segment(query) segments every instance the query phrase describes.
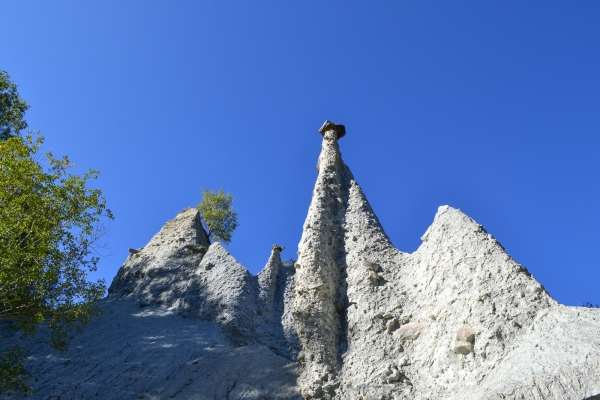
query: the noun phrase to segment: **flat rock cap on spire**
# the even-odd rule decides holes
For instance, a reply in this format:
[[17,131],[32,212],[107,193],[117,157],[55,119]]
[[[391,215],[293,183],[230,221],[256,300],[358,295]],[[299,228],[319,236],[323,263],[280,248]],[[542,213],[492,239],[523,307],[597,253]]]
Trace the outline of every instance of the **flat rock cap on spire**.
[[336,132],[336,135],[338,140],[346,134],[345,126],[340,124],[336,124],[330,121],[326,120],[322,126],[319,130],[319,132],[323,135],[328,131],[332,130]]

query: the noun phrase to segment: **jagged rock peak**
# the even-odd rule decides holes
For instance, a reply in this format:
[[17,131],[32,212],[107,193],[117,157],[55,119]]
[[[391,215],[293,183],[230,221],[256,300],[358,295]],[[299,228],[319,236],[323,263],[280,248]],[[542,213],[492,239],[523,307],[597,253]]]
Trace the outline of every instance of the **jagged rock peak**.
[[266,267],[255,277],[218,242],[210,244],[201,223],[196,208],[181,211],[173,220],[167,222],[145,247],[130,254],[113,281],[109,290],[109,297],[130,299],[138,303],[141,308],[158,309],[180,316],[212,321],[220,325],[228,339],[235,345],[255,343],[264,344],[277,349],[278,354],[290,358],[295,355],[297,338],[291,333],[291,298],[288,293],[293,289],[293,272],[283,266],[280,255],[283,246],[273,245]]
[[319,134],[320,132],[324,137],[327,132],[332,131],[334,132],[336,136],[336,140],[340,139],[341,137],[345,136],[346,133],[345,126],[340,124],[336,124],[330,121],[326,120],[322,126],[319,130]]
[[317,169],[318,175],[299,247],[293,313],[295,326],[301,343],[299,387],[304,399],[498,399],[583,399],[600,393],[600,310],[560,306],[528,271],[509,256],[499,242],[480,225],[458,209],[447,206],[440,207],[432,224],[422,237],[423,244],[411,255],[393,247],[360,187],[342,160],[337,140],[339,136],[333,124],[327,122],[322,129],[323,141]]
[[[59,355],[42,343],[45,337],[41,334],[26,343],[33,351],[26,368],[37,378],[33,384],[35,395],[19,395],[11,398],[111,399],[132,398],[167,399],[247,399],[270,398],[298,400],[295,359],[300,349],[291,316],[294,268],[282,265],[280,253],[284,246],[273,246],[268,264],[258,277],[254,276],[219,243],[210,244],[195,209],[187,209],[166,223],[147,245],[140,249],[132,249],[111,285],[108,297],[100,301],[102,315],[93,319],[65,353]],[[24,342],[13,332],[5,332],[0,324],[0,351]]]
[[362,191],[349,169],[342,160],[337,139],[345,133],[345,127],[327,121],[320,130],[323,135],[322,148],[317,167],[319,173],[299,246],[294,301],[294,314],[295,326],[303,349],[299,359],[301,363],[301,374],[299,382],[304,398],[320,397],[333,398],[340,383],[338,377],[343,362],[342,357],[347,347],[347,322],[345,316],[346,310],[349,305],[346,290],[347,267],[351,269],[362,261],[366,251],[375,253],[368,258],[376,261],[385,254],[396,253]]

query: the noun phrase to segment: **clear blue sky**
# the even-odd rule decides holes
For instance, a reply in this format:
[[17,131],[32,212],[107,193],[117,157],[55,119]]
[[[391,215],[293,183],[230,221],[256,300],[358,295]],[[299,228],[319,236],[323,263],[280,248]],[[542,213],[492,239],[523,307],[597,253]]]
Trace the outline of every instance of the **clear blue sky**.
[[325,119],[345,124],[348,134],[340,142],[344,159],[351,168],[396,247],[408,253],[416,250],[439,205],[447,204],[463,210],[496,237],[516,260],[528,268],[559,302],[571,305],[600,301],[600,1],[316,2],[70,1],[0,2],[0,68],[8,71],[31,106],[26,120],[46,137],[46,148],[71,157],[81,174],[88,166],[102,171],[96,186],[102,189],[116,217],[106,241],[108,248],[96,274],[110,282],[132,247],[143,247],[168,219],[200,200],[200,187],[231,190],[241,221],[228,250],[254,274],[265,265],[273,243],[286,246],[283,257],[295,257],[314,182],[321,138],[317,131]]

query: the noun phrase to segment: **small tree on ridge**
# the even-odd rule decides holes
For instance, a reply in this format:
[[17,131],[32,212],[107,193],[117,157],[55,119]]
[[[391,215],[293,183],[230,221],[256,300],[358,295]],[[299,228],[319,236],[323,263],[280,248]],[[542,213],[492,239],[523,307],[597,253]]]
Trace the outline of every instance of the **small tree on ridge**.
[[233,207],[233,197],[230,192],[224,192],[222,188],[217,192],[212,189],[209,190],[202,188],[203,198],[197,207],[199,211],[204,226],[208,231],[210,241],[220,241],[227,245],[230,243],[232,234],[238,225],[237,213]]

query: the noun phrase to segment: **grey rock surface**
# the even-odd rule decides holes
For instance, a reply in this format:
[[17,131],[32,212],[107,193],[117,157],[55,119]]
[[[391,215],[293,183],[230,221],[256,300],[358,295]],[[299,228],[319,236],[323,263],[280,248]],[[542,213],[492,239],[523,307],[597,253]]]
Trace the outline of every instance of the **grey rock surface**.
[[104,314],[90,322],[82,334],[75,337],[68,351],[62,354],[50,350],[39,337],[28,342],[33,354],[27,365],[38,380],[30,384],[38,392],[34,395],[13,396],[9,398],[78,400],[83,399],[194,399],[201,400],[226,399],[230,400],[243,399],[254,400],[268,398],[299,399],[296,384],[296,365],[261,345],[233,346],[223,333],[218,323],[188,318],[182,318],[161,308],[141,307],[133,301],[111,297],[101,301]]
[[[299,347],[291,316],[294,268],[282,266],[279,247],[273,249],[266,267],[259,277],[253,276],[218,243],[209,244],[195,209],[188,209],[167,223],[144,248],[132,251],[110,286],[109,296],[100,303],[103,314],[92,320],[81,335],[76,336],[66,353],[58,354],[43,343],[44,333],[26,341],[32,350],[32,356],[25,365],[38,380],[31,385],[38,392],[33,396],[19,396],[25,398],[78,399],[166,398],[195,399],[262,399],[267,398],[298,399],[296,357]],[[20,336],[4,332],[0,348],[24,341]]]
[[219,324],[227,338],[235,345],[261,344],[269,347],[288,358],[292,359],[298,351],[298,343],[293,331],[291,318],[283,316],[290,314],[292,305],[289,293],[293,285],[294,270],[283,266],[280,255],[281,248],[275,245],[266,266],[257,276],[253,276],[218,242],[209,245],[207,236],[202,226],[196,209],[189,209],[179,214],[175,219],[168,222],[139,253],[130,255],[119,271],[109,289],[110,297],[124,298],[136,302],[143,307],[158,307],[177,315],[211,321]]

